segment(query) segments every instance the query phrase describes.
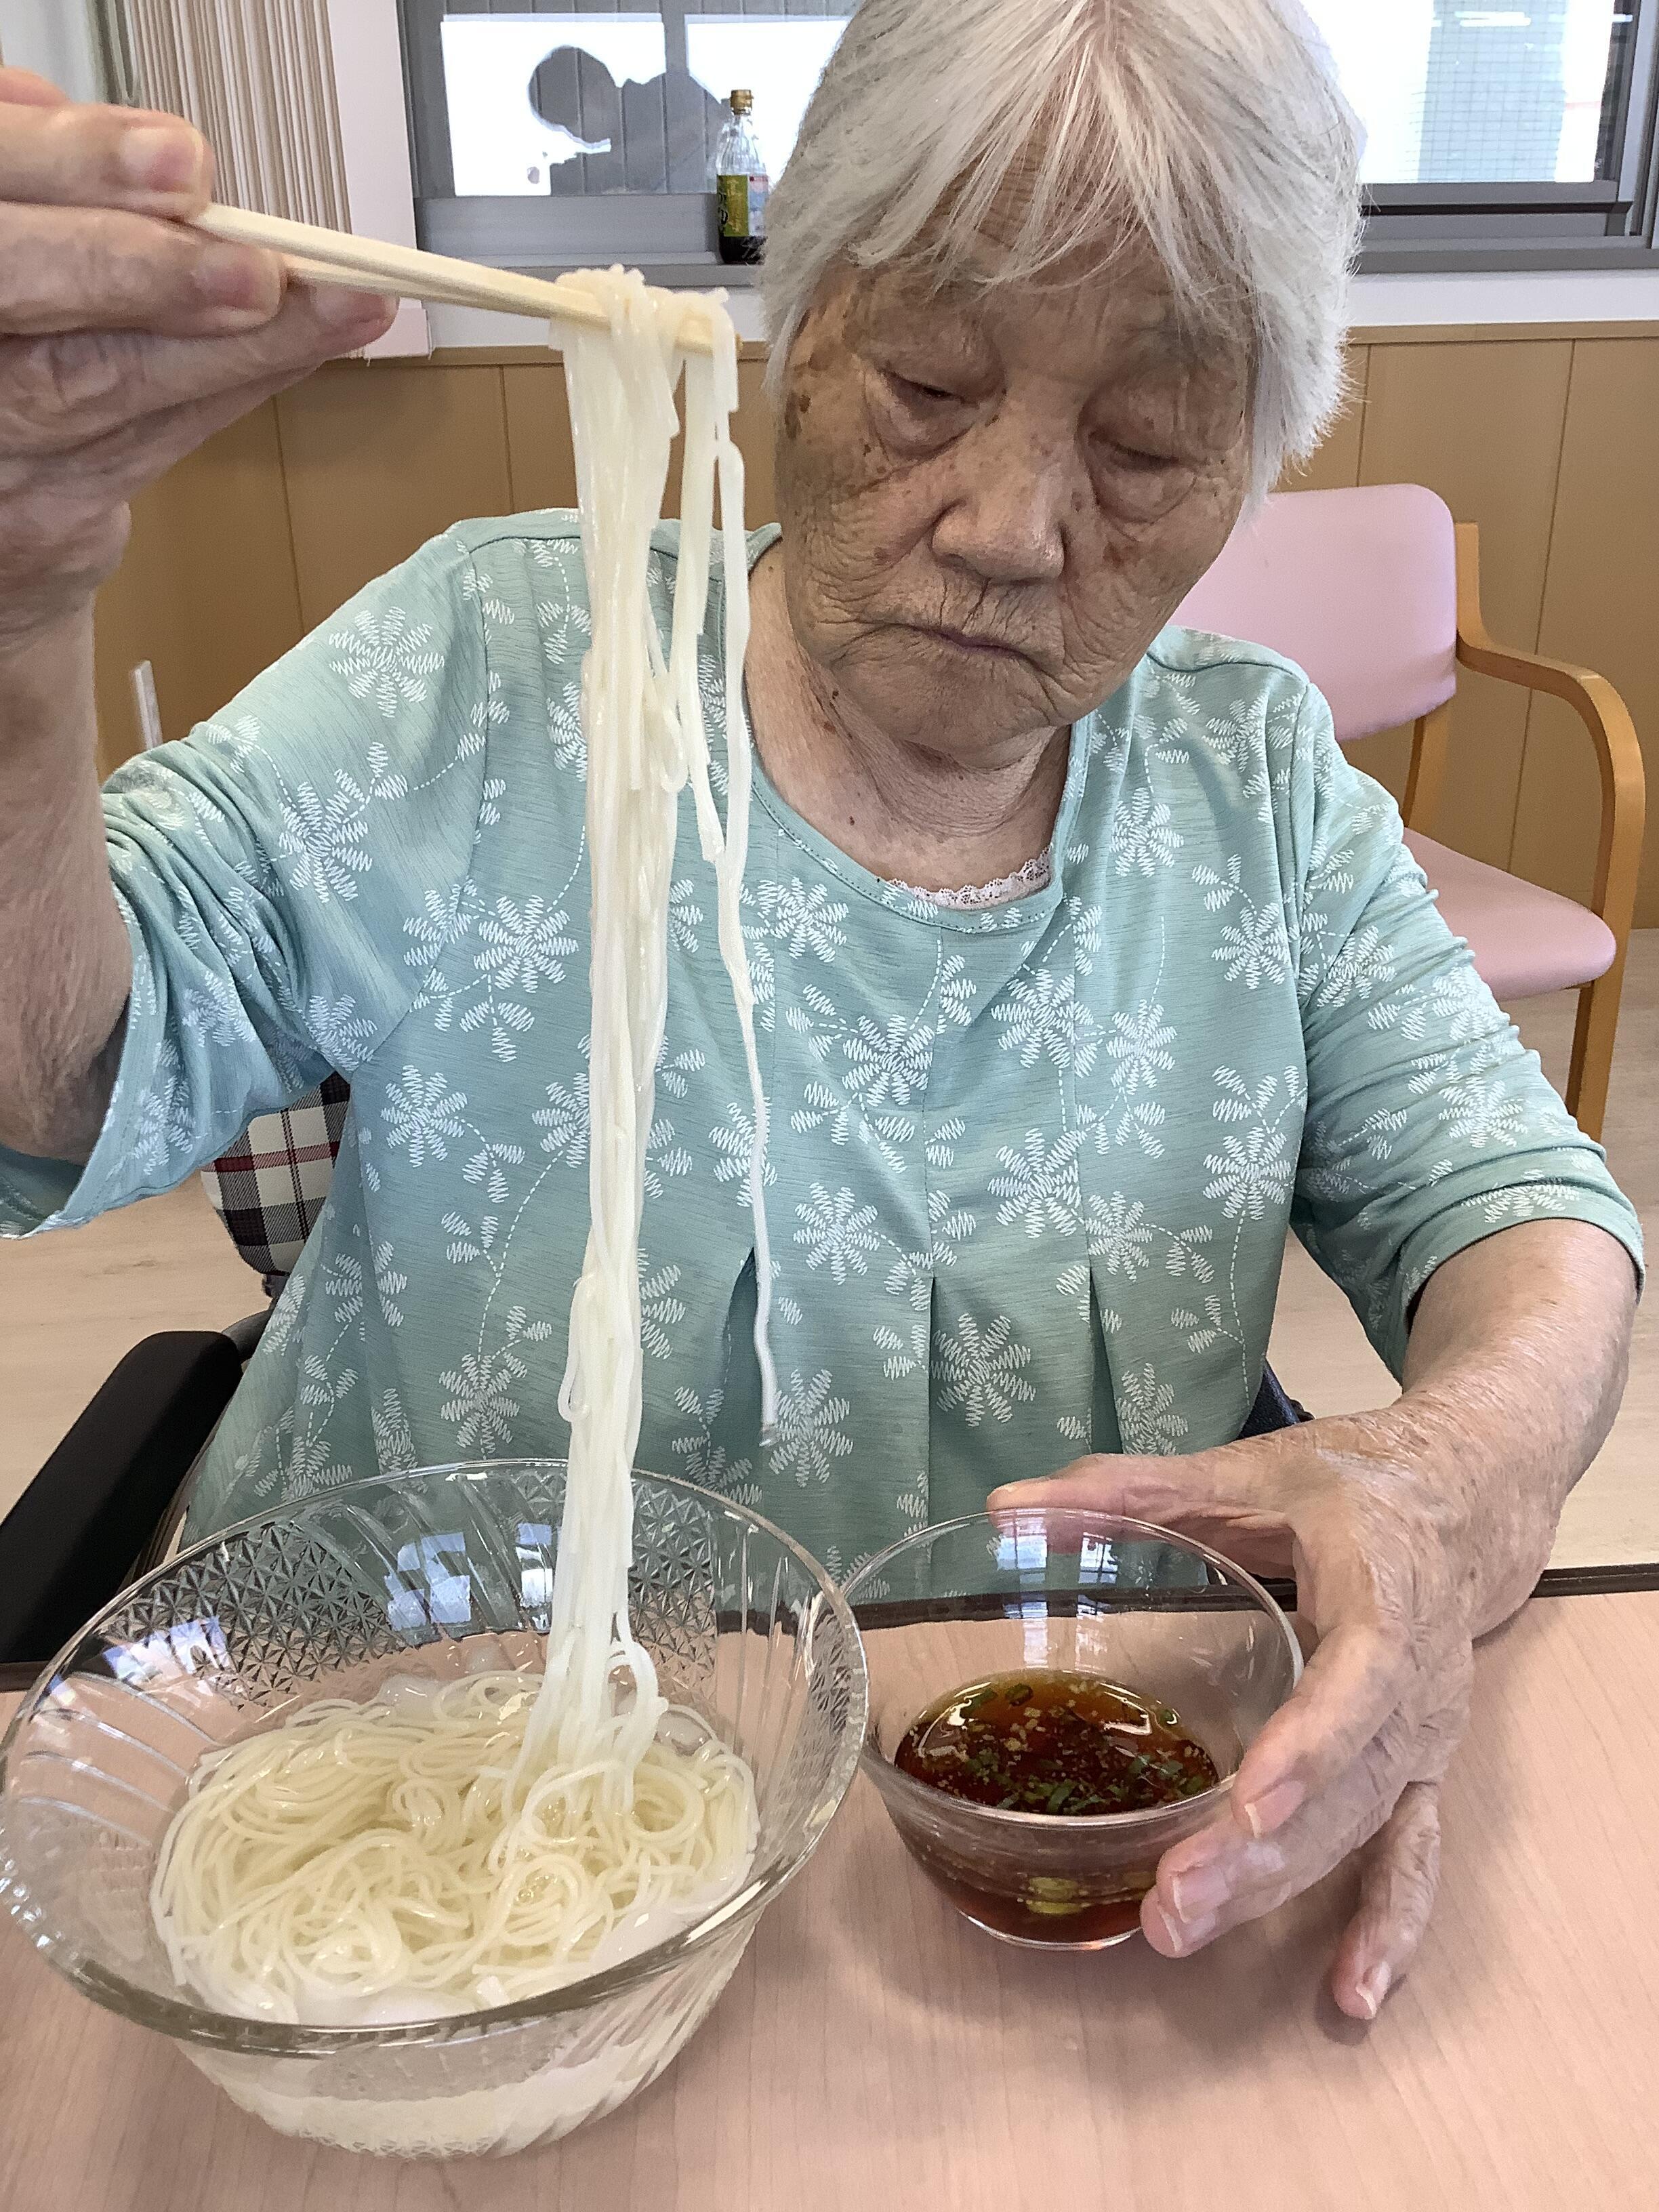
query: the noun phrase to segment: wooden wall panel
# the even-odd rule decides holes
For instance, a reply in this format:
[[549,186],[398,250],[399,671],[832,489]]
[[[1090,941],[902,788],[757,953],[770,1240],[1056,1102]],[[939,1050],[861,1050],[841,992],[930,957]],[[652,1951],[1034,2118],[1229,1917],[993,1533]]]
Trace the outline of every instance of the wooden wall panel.
[[774,461],[774,424],[770,405],[764,389],[764,362],[746,357],[739,362],[739,409],[733,424],[733,437],[746,463],[745,510],[750,528],[777,520]]
[[274,404],[269,402],[189,456],[135,502],[131,538],[121,568],[99,597],[96,629],[100,765],[105,774],[139,748],[140,738],[129,684],[131,668],[146,659],[153,666],[165,734],[174,738],[218,709],[303,634]]
[[541,509],[574,507],[577,495],[568,410],[563,371],[556,358],[544,362],[505,368],[503,374],[512,511],[520,513]]
[[[1364,483],[1419,482],[1439,492],[1460,520],[1481,524],[1488,622],[1500,641],[1531,650],[1536,645],[1572,357],[1570,341],[1372,346],[1359,476]],[[1525,744],[1528,700],[1515,689],[1465,675],[1455,711],[1450,766],[1434,833],[1464,852],[1502,867],[1510,861]],[[1405,739],[1386,740],[1392,770],[1403,780]]]
[[501,369],[491,367],[439,367],[421,363],[334,364],[283,396],[277,404],[302,615],[307,629],[315,627],[357,591],[459,520],[507,514],[513,506]]
[[[1650,781],[1647,860],[1638,909],[1638,925],[1659,926],[1659,343],[1585,338],[1577,343],[1539,645],[1546,653],[1593,667],[1618,685],[1630,707],[1644,745]],[[1593,753],[1575,718],[1557,702],[1540,701],[1528,734],[1514,854],[1514,866],[1531,879],[1582,898],[1589,889],[1599,813]]]

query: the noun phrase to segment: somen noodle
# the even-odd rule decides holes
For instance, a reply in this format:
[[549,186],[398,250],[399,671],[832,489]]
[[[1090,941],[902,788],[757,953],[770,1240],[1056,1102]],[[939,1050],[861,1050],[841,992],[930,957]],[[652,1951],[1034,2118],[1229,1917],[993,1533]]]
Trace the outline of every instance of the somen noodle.
[[[164,1841],[151,1890],[155,1924],[179,1983],[234,2013],[322,2024],[427,2017],[538,1994],[639,1950],[701,1915],[740,1887],[753,1857],[757,1817],[751,1771],[696,1714],[668,1704],[628,1618],[634,1458],[642,1412],[639,1250],[647,1142],[666,1012],[668,902],[680,794],[690,781],[702,850],[718,882],[720,941],[746,1056],[756,1130],[750,1165],[763,1425],[772,1419],[776,1386],[766,1338],[772,1278],[762,1191],[767,1127],[739,908],[752,775],[742,684],[750,619],[742,463],[729,431],[738,394],[735,336],[716,307],[712,358],[678,352],[675,306],[617,270],[582,278],[610,314],[610,331],[562,331],[592,629],[581,686],[592,893],[589,1237],[572,1309],[561,1408],[570,1425],[568,1482],[551,1595],[544,1676],[482,1672],[440,1685],[395,1677],[367,1705],[331,1699],[203,1762]],[[721,497],[728,784],[724,825],[714,800],[698,680],[698,647],[708,611],[716,483]],[[685,422],[682,539],[666,655],[649,604],[651,533],[661,511],[684,377]]]

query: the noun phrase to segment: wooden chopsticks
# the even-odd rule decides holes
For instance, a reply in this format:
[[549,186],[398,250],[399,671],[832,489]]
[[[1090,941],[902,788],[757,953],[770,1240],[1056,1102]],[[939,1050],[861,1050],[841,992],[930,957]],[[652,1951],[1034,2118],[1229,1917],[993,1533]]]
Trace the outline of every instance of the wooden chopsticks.
[[[301,282],[365,289],[432,303],[481,307],[602,330],[610,328],[607,316],[579,283],[561,278],[551,282],[215,204],[195,219],[197,227],[220,239],[275,251]],[[683,350],[707,354],[713,350],[712,323],[707,303],[695,295],[672,295],[680,312],[678,342]]]

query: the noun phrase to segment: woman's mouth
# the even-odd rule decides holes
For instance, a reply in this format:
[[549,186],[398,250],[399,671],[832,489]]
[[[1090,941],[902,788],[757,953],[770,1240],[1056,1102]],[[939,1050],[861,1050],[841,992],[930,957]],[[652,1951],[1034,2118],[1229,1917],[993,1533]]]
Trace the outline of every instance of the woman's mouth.
[[966,653],[981,656],[1024,660],[1030,658],[1020,648],[1005,641],[984,633],[973,633],[941,626],[919,626],[921,634]]

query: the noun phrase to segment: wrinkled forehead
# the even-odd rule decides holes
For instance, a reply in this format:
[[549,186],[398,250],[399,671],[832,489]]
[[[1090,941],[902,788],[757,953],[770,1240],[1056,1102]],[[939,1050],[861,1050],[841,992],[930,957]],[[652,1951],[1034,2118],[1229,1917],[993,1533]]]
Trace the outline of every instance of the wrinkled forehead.
[[902,349],[909,354],[935,347],[951,358],[994,360],[1005,369],[1029,362],[1057,380],[1086,384],[1132,379],[1224,398],[1247,391],[1251,370],[1248,349],[1230,334],[1183,310],[1164,271],[1149,248],[1135,244],[1075,256],[1037,275],[1006,279],[1000,272],[994,244],[987,240],[970,265],[943,271],[924,261],[845,272],[844,318],[848,339],[860,351]]

